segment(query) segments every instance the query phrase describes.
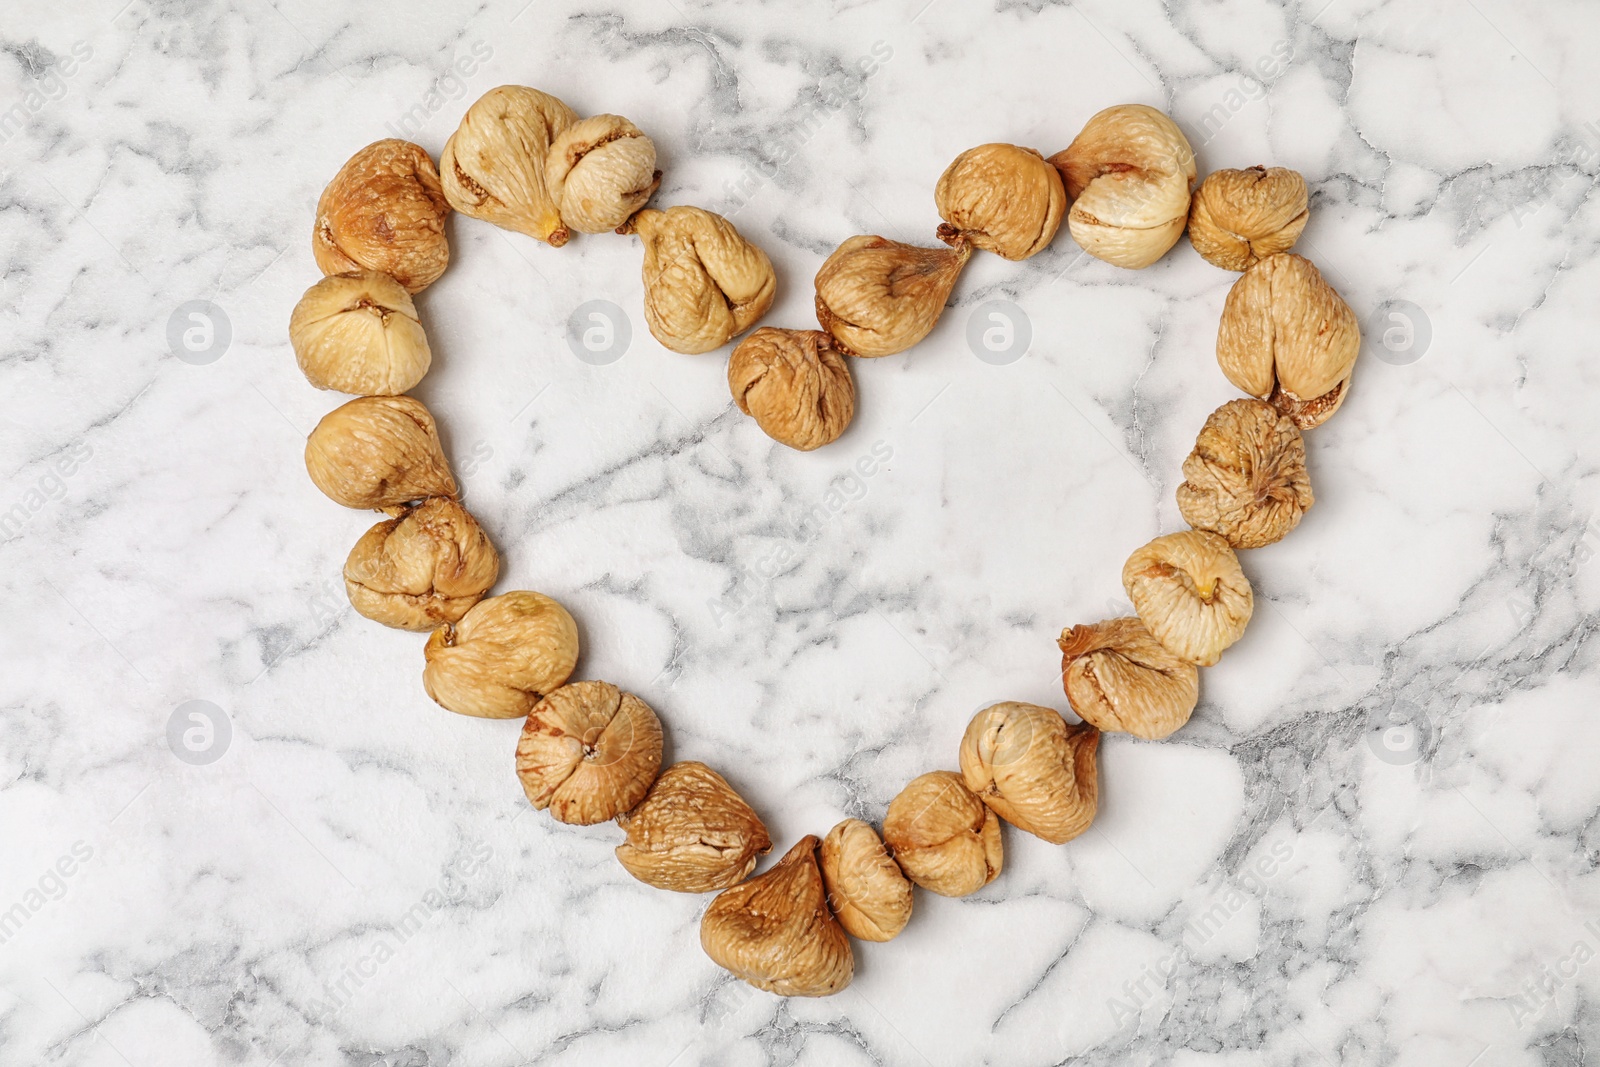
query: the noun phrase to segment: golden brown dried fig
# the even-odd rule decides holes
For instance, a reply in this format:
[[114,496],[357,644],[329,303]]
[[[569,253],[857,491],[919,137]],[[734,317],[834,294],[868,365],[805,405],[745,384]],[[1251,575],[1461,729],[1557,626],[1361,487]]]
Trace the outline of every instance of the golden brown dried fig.
[[875,235],[849,237],[825,262],[815,278],[817,320],[845,354],[867,357],[885,356],[907,350],[927,336],[940,317],[959,274],[971,256],[972,244],[960,240],[953,249],[931,249],[902,244]]
[[536,809],[549,811],[560,822],[588,826],[616,818],[640,803],[656,778],[662,757],[663,737],[659,718],[641,699],[602,681],[585,681],[566,685],[552,691],[530,711],[516,750],[516,767],[527,797]]
[[314,387],[361,395],[396,395],[408,391],[422,379],[431,365],[431,351],[410,294],[390,276],[370,270],[326,276],[306,291],[292,313],[288,334],[301,370]]
[[853,954],[846,934],[829,910],[816,857],[818,839],[810,834],[799,841],[771,870],[719,894],[708,907],[701,922],[701,943],[709,958],[752,986],[783,996],[827,996],[846,988],[853,975]]
[[388,626],[413,631],[429,631],[444,623],[455,623],[482,598],[498,577],[498,554],[477,522],[457,501],[447,498],[434,498],[371,528],[354,546],[344,566],[344,581],[349,600],[359,614]]
[[456,497],[458,487],[444,456],[434,419],[422,403],[408,396],[370,396],[354,399],[325,415],[307,438],[305,460],[312,482],[333,501],[357,509],[387,509],[433,496]]
[[1217,340],[1217,358],[1226,377],[1242,391],[1269,402],[1289,416],[1302,431],[1322,424],[1342,405],[1360,346],[1359,324],[1353,311],[1308,260],[1288,252],[1262,259],[1236,280],[1226,299]]
[[1102,731],[1120,731],[1151,740],[1169,736],[1188,721],[1198,701],[1198,668],[1160,645],[1138,618],[1117,618],[1089,626],[1079,625],[1063,631],[1058,643],[1063,653],[1062,672],[1064,690],[1075,712]]
[[767,254],[744,238],[726,218],[696,207],[676,206],[665,210],[641,209],[618,231],[637,233],[643,242],[644,314],[651,333],[665,348],[692,355],[715,350],[753,325],[771,307],[776,291],[776,277]]
[[1009,260],[1023,260],[1046,248],[1055,236],[1066,208],[1066,195],[1059,173],[1036,150],[1007,144],[987,144],[961,153],[940,178],[935,191],[936,206],[945,223],[938,228],[938,238],[952,245],[964,238],[977,248],[996,253]]
[[1182,468],[1186,480],[1177,488],[1177,502],[1184,519],[1194,528],[1223,536],[1234,549],[1255,548],[1274,543],[1295,527],[1314,500],[1307,472],[1304,440],[1291,419],[1263,400],[1241,399],[1225,404],[1209,416]]
[[441,152],[440,179],[448,203],[463,214],[529,235],[559,248],[571,237],[548,186],[546,170],[551,143],[579,119],[575,112],[559,99],[528,87],[508,85],[489,90],[471,106]]
[[448,265],[449,251],[443,224],[450,210],[434,162],[420,146],[403,140],[389,139],[373,143],[350,158],[320,195],[313,235],[313,257],[324,274],[341,274],[358,270],[375,270],[391,276],[408,291],[415,294],[440,277]]
[[820,865],[829,903],[839,922],[848,933],[862,940],[882,943],[896,937],[908,923],[913,905],[913,887],[871,826],[858,819],[846,819],[837,824],[823,840],[819,851]]
[[1097,752],[1100,732],[1090,723],[1070,725],[1053,709],[1020,702],[1002,702],[981,711],[970,721],[960,747],[960,762],[965,786],[1006,821],[1051,843],[1061,844],[1085,832],[1096,814],[1098,799]]
[[550,196],[557,206],[562,220],[570,229],[585,233],[603,233],[616,229],[644,205],[660,184],[661,173],[655,169],[656,155],[653,142],[624,117],[603,114],[580,120],[555,136],[547,156],[546,179]]
[[544,696],[563,686],[575,666],[579,650],[576,623],[562,605],[550,598],[532,591],[515,591],[479,601],[456,624],[445,624],[433,632],[425,647],[424,687],[431,698],[452,712],[484,718],[512,718],[528,714]]
[[1144,626],[1164,647],[1178,657],[1201,666],[1215,665],[1224,650],[1241,637],[1253,611],[1253,592],[1232,548],[1218,535],[1198,530],[1160,536],[1130,555],[1121,574],[1124,586]]
[[882,836],[894,859],[914,883],[940,895],[958,897],[972,893],[994,879],[1001,869],[1003,856],[999,824],[996,814],[965,785],[960,774],[937,770],[915,778],[889,803]]
[[1193,196],[1187,232],[1196,251],[1209,262],[1226,270],[1244,271],[1263,258],[1292,249],[1308,220],[1308,190],[1302,175],[1290,169],[1255,167],[1242,170],[1219,170],[1207,176]]
[[657,888],[678,892],[701,893],[726,889],[741,882],[754,868],[758,857],[771,849],[770,837],[758,816],[722,776],[701,762],[688,761],[675,764],[660,774],[636,809],[617,817],[628,839],[615,850],[619,861],[635,878]]
[[752,416],[763,431],[778,442],[801,451],[809,451],[835,441],[844,431],[854,415],[855,387],[846,363],[826,333],[764,327],[755,331],[734,348],[728,367],[729,388],[740,410]]
[[1068,229],[1085,252],[1118,266],[1137,269],[1153,264],[1179,240],[1187,222],[1192,187],[1197,175],[1194,153],[1178,126],[1164,113],[1144,105],[1117,105],[1095,114],[1068,148],[1048,160],[1062,173],[1068,196],[1074,201],[1068,215]]

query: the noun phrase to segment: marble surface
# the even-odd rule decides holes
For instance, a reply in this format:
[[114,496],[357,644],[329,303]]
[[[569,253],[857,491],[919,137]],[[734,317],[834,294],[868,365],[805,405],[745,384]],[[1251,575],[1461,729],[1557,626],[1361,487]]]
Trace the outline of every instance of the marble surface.
[[[0,1064],[163,1064],[1413,1064],[1446,1067],[1591,1063],[1600,1053],[1600,720],[1596,719],[1600,423],[1594,416],[1600,278],[1600,10],[1594,4],[1372,0],[1131,2],[908,0],[711,4],[696,0],[486,0],[478,5],[12,0],[0,27],[0,438],[5,478],[0,507]],[[934,180],[959,150],[994,139],[1058,151],[1096,109],[1133,100],[1167,108],[1191,134],[1202,170],[1265,163],[1297,167],[1312,185],[1312,216],[1301,246],[1370,326],[1349,403],[1308,441],[1317,505],[1289,539],[1244,559],[1259,602],[1246,638],[1205,676],[1195,720],[1168,742],[1105,739],[1102,812],[1086,836],[1059,848],[1008,830],[1004,874],[964,901],[919,894],[913,924],[895,943],[857,947],[858,977],[836,998],[785,1001],[729,981],[698,948],[699,899],[636,884],[611,857],[615,828],[565,828],[528,808],[510,767],[518,725],[448,715],[421,691],[421,637],[378,628],[349,610],[338,578],[347,549],[372,520],[321,498],[300,463],[304,434],[341,399],[302,380],[285,339],[289,308],[316,276],[308,239],[314,197],[355,148],[399,130],[436,154],[471,98],[507,81],[551,90],[583,113],[625,113],[656,139],[666,176],[657,200],[722,210],[773,256],[782,283],[769,324],[810,324],[810,276],[833,245],[859,231],[931,244]],[[581,672],[643,694],[667,723],[669,758],[712,762],[757,806],[781,847],[848,814],[875,820],[910,776],[953,763],[968,716],[998,698],[1064,705],[1054,640],[1061,627],[1123,611],[1120,563],[1150,536],[1177,529],[1178,468],[1207,412],[1233,396],[1211,353],[1229,276],[1181,245],[1137,274],[1082,256],[1067,234],[1022,265],[975,256],[934,335],[908,355],[858,364],[859,414],[839,443],[805,456],[774,445],[729,403],[722,355],[674,356],[645,331],[635,240],[588,236],[560,250],[456,217],[451,271],[418,299],[437,361],[417,393],[438,415],[470,505],[505,552],[501,588],[537,588],[567,603],[583,627]],[[624,308],[628,346],[610,363],[574,357],[567,321],[590,300]],[[1000,300],[1031,341],[1010,363],[971,343]]]

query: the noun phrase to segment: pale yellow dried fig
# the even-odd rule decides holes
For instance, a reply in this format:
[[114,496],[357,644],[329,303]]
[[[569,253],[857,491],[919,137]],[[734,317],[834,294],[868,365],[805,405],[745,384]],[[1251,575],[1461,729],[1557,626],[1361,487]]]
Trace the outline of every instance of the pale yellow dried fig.
[[1330,418],[1344,400],[1360,346],[1360,328],[1354,312],[1308,260],[1291,253],[1280,253],[1259,261],[1240,276],[1226,298],[1217,341],[1217,359],[1227,379],[1244,392],[1269,402],[1289,416],[1301,430],[1315,427]]
[[288,334],[301,370],[314,387],[361,395],[397,395],[410,390],[423,378],[431,364],[431,351],[410,293],[391,277],[372,270],[326,276],[306,291],[292,313]]
[[676,352],[695,355],[717,349],[753,325],[771,307],[776,291],[776,276],[766,253],[743,237],[726,218],[696,207],[676,206],[663,211],[648,209],[638,211],[618,232],[638,233],[643,245],[644,314],[651,333],[664,346]]
[[617,115],[601,114],[580,120],[555,136],[547,156],[546,177],[549,192],[567,228],[585,233],[603,233],[616,229],[644,205],[660,184],[661,172],[655,169],[656,154],[653,142],[628,120]]
[[855,387],[847,365],[826,333],[762,327],[749,335],[734,349],[728,367],[728,383],[738,409],[754,417],[761,429],[776,441],[801,451],[813,450],[839,438],[854,415]]
[[1223,536],[1234,549],[1255,548],[1274,543],[1294,528],[1314,501],[1307,471],[1304,439],[1291,418],[1264,401],[1240,398],[1223,405],[1209,416],[1183,466],[1185,481],[1177,488],[1177,502],[1184,519],[1194,528]]
[[912,885],[870,825],[858,819],[846,819],[837,824],[823,840],[819,852],[820,865],[829,903],[839,922],[848,933],[864,941],[885,942],[897,936],[908,923],[913,905]]
[[853,975],[853,954],[846,934],[829,910],[816,857],[818,839],[810,834],[799,841],[772,869],[718,895],[708,907],[701,921],[701,943],[709,958],[752,986],[783,996],[827,996],[846,988]]
[[408,396],[367,396],[352,400],[324,416],[308,437],[304,454],[308,472],[315,485],[333,501],[357,509],[387,509],[433,496],[456,497],[457,484],[445,458],[433,417],[422,403]]
[[1132,554],[1124,565],[1122,582],[1142,622],[1159,643],[1178,657],[1201,666],[1214,665],[1223,651],[1241,637],[1253,611],[1253,593],[1235,554],[1224,538],[1209,532],[1189,531],[1160,536]]
[[440,182],[450,205],[464,214],[510,229],[559,247],[567,242],[571,233],[563,222],[558,204],[548,188],[546,168],[552,142],[579,119],[575,112],[559,99],[529,87],[506,85],[488,91],[469,108],[457,129],[447,141],[440,159]]
[[433,498],[371,528],[354,546],[344,566],[344,584],[351,603],[359,614],[388,626],[413,631],[429,631],[445,623],[456,622],[485,595],[498,576],[499,556],[479,524],[457,501],[447,498]]
[[972,893],[994,879],[1001,869],[1003,857],[999,822],[995,812],[966,786],[960,774],[947,771],[934,771],[915,778],[890,802],[884,822],[883,838],[894,859],[914,883],[940,895],[958,897]]
[[1089,626],[1079,625],[1063,631],[1058,643],[1062,651],[1063,688],[1075,712],[1101,731],[1120,731],[1151,740],[1167,737],[1188,721],[1198,701],[1198,668],[1164,648],[1138,618],[1117,618]]
[[1070,233],[1087,253],[1119,266],[1136,269],[1153,264],[1175,244],[1184,231],[1197,172],[1193,150],[1178,127],[1166,114],[1145,105],[1117,105],[1094,115],[1068,148],[1048,160],[1061,172],[1072,206],[1067,216]]
[[516,768],[527,797],[536,809],[547,810],[560,822],[588,826],[614,819],[638,805],[656,779],[662,758],[663,736],[659,718],[641,699],[601,680],[568,684],[552,691],[530,711],[516,750]]
[[997,814],[1016,827],[1059,845],[1082,834],[1092,822],[1098,805],[1097,752],[1100,732],[1088,722],[1070,726],[1054,709],[1020,702],[1003,702],[980,711],[970,722],[960,746],[960,762],[964,784]]
[[1190,209],[1188,235],[1195,250],[1210,263],[1227,270],[1244,271],[1263,258],[1292,249],[1308,221],[1308,189],[1300,173],[1286,168],[1257,166],[1242,170],[1220,170],[1208,175],[1195,192]]
[[770,851],[771,841],[760,818],[719,773],[702,763],[687,761],[675,764],[661,773],[637,807],[617,818],[628,840],[615,850],[619,861],[637,879],[657,888],[678,892],[701,893],[726,889],[741,882],[753,870],[759,856]]
[[550,598],[532,591],[515,591],[482,600],[467,611],[459,621],[436,628],[425,646],[424,687],[431,698],[452,712],[483,718],[513,718],[528,714],[545,696],[563,686],[575,666],[579,649],[576,623],[562,605]]
[[352,156],[325,188],[318,202],[313,237],[313,255],[323,274],[341,274],[359,270],[376,270],[392,277],[410,293],[421,291],[442,275],[449,262],[449,250],[443,223],[451,210],[432,159],[420,146],[403,140],[389,139],[373,143]]
[[962,152],[940,177],[934,193],[938,212],[945,221],[938,229],[938,237],[950,245],[964,239],[977,248],[996,253],[1009,260],[1023,260],[1043,250],[1054,238],[1066,208],[1066,195],[1060,175],[1036,150],[1007,144],[987,144]]
[[830,255],[815,277],[816,309],[819,323],[845,354],[867,357],[891,355],[908,349],[926,337],[940,317],[960,272],[971,256],[972,244],[959,239],[953,249],[932,249],[903,244],[877,236],[863,235],[849,238]]

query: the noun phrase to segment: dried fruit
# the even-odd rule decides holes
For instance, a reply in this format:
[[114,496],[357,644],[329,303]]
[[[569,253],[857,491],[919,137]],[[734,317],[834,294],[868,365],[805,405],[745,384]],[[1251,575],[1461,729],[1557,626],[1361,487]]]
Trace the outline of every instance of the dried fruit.
[[688,761],[675,764],[660,774],[638,807],[617,818],[628,839],[615,850],[619,861],[635,878],[657,888],[693,894],[720,890],[740,883],[754,868],[758,857],[771,849],[770,837],[758,816],[722,776],[701,762]]
[[1166,114],[1145,105],[1117,105],[1095,114],[1068,148],[1048,159],[1061,172],[1069,197],[1074,201],[1068,215],[1068,229],[1085,252],[1116,265],[1135,269],[1150,265],[1166,253],[1182,235],[1189,213],[1191,190],[1197,174],[1193,150],[1178,127]]
[[1188,531],[1160,536],[1133,553],[1125,564],[1121,579],[1141,621],[1153,636],[1174,655],[1201,666],[1215,665],[1223,651],[1241,637],[1253,611],[1253,593],[1233,550],[1223,538],[1210,532]]
[[1226,299],[1217,340],[1217,359],[1227,379],[1243,391],[1273,404],[1304,430],[1324,423],[1343,402],[1360,346],[1359,324],[1353,311],[1308,260],[1290,253],[1279,253],[1252,265],[1234,284]]
[[1090,723],[1070,725],[1053,709],[1021,702],[1003,702],[980,711],[970,722],[960,746],[960,764],[965,785],[989,807],[1008,822],[1051,843],[1061,844],[1085,832],[1095,816],[1098,800],[1097,752],[1100,732]]
[[576,624],[565,608],[553,599],[532,591],[514,591],[480,601],[455,624],[445,624],[433,632],[425,647],[424,687],[432,699],[452,712],[484,718],[512,718],[528,714],[543,697],[563,686],[576,664],[579,648]]
[[398,395],[416,386],[431,365],[431,351],[410,293],[390,276],[371,270],[326,276],[306,291],[292,313],[288,334],[300,368],[314,387],[361,395]]
[[745,239],[726,218],[696,207],[676,206],[664,211],[649,209],[639,211],[618,231],[637,233],[643,244],[644,313],[649,329],[661,344],[677,353],[696,354],[713,351],[753,325],[770,307],[776,292],[776,276],[765,252]]
[[586,233],[605,233],[621,225],[647,202],[660,183],[661,173],[655,169],[656,154],[653,142],[628,120],[617,115],[604,114],[582,119],[556,135],[547,154],[546,179],[549,194],[557,206],[561,219],[571,229]]
[[387,509],[433,496],[456,497],[457,485],[444,456],[434,419],[422,403],[408,396],[367,396],[352,400],[327,414],[309,434],[304,454],[308,472],[315,485],[333,501],[357,509]]
[[547,694],[529,713],[516,750],[516,767],[526,795],[536,809],[548,809],[558,822],[588,826],[614,819],[638,805],[656,778],[662,757],[663,737],[659,718],[641,699],[603,681],[584,681],[562,686]]
[[827,996],[846,988],[853,975],[853,954],[846,934],[828,908],[816,854],[818,839],[810,834],[799,841],[771,870],[719,894],[708,907],[701,922],[701,943],[710,959],[753,986],[782,996]]
[[524,86],[506,85],[488,91],[470,107],[440,154],[441,185],[450,205],[463,214],[529,235],[559,248],[571,236],[548,186],[546,171],[550,146],[559,135],[579,120],[577,114],[560,99]]
[[344,584],[351,603],[359,614],[388,626],[413,631],[429,631],[443,623],[456,622],[483,597],[498,576],[499,556],[481,527],[459,503],[449,498],[433,498],[371,528],[354,546],[344,566]]
[[926,337],[940,317],[959,274],[971,256],[972,244],[959,239],[953,249],[933,249],[906,245],[876,236],[863,235],[849,238],[825,260],[815,279],[817,320],[844,353],[869,358],[902,352]]
[[1163,739],[1188,722],[1198,700],[1198,668],[1164,648],[1138,618],[1117,618],[1089,626],[1079,625],[1063,631],[1058,643],[1062,651],[1063,688],[1075,712],[1101,731],[1121,731],[1146,739]]
[[1308,191],[1303,177],[1292,169],[1255,167],[1242,170],[1220,170],[1208,175],[1193,195],[1188,225],[1189,238],[1196,251],[1209,262],[1226,270],[1243,271],[1263,258],[1292,249],[1308,220]]
[[909,921],[913,903],[912,886],[871,826],[858,819],[845,819],[836,825],[823,840],[819,851],[820,865],[829,903],[839,922],[849,934],[863,940],[883,943],[897,936]]
[[935,192],[937,208],[945,223],[938,228],[938,238],[952,245],[964,239],[977,248],[990,251],[1010,260],[1023,260],[1048,247],[1055,235],[1066,207],[1066,194],[1059,173],[1036,150],[1007,144],[986,144],[960,154],[939,179]]
[[313,235],[313,255],[323,274],[341,274],[358,270],[376,270],[390,276],[411,293],[421,291],[443,274],[449,262],[449,248],[443,225],[450,210],[438,172],[428,154],[417,144],[390,138],[365,147],[348,160],[320,195]]
[[1223,536],[1234,549],[1255,548],[1274,543],[1295,527],[1314,500],[1307,472],[1304,439],[1290,418],[1264,401],[1241,398],[1225,404],[1209,416],[1182,468],[1186,480],[1177,489],[1177,502],[1184,519],[1194,528]]
[[762,430],[775,440],[803,452],[835,441],[844,431],[854,415],[855,387],[847,366],[827,333],[761,327],[735,347],[728,366],[729,388],[740,410],[753,416]]
[[884,822],[883,838],[894,859],[914,883],[940,895],[958,897],[972,893],[997,877],[1003,860],[999,823],[995,813],[965,785],[960,774],[937,770],[915,778],[890,802]]

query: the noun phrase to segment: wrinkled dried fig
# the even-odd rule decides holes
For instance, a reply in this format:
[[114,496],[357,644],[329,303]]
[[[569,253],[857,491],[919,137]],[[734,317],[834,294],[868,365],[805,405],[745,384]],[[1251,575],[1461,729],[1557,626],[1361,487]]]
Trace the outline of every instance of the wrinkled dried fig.
[[1176,492],[1180,513],[1193,528],[1219,534],[1235,549],[1260,547],[1274,543],[1295,527],[1314,500],[1307,472],[1304,440],[1291,418],[1264,401],[1241,398],[1225,404],[1209,416],[1183,466],[1185,479]]
[[290,316],[289,337],[301,370],[314,387],[359,395],[400,395],[417,385],[431,365],[431,351],[409,292],[388,275],[373,271],[359,271],[327,276],[306,291]]
[[938,228],[939,239],[954,245],[963,238],[977,248],[990,251],[1014,261],[1025,259],[1048,247],[1055,235],[1066,207],[1066,195],[1059,173],[1036,150],[1007,144],[987,144],[961,153],[940,178],[935,191],[936,206],[945,223]]
[[1253,611],[1253,592],[1232,548],[1218,535],[1198,530],[1160,536],[1130,555],[1121,574],[1124,586],[1144,626],[1164,647],[1178,657],[1201,666],[1215,665],[1224,650],[1241,637]]
[[458,620],[483,597],[498,576],[499,556],[478,523],[457,501],[448,498],[433,498],[371,528],[354,546],[344,566],[344,584],[351,603],[359,614],[388,626],[413,631],[427,631]]
[[701,762],[688,761],[675,764],[660,774],[638,807],[617,818],[628,839],[615,850],[619,861],[635,878],[657,888],[679,892],[702,893],[726,889],[741,882],[754,868],[758,857],[771,849],[770,837],[758,816],[722,776]]
[[313,237],[313,254],[318,267],[327,275],[363,270],[379,271],[392,277],[408,291],[415,294],[440,277],[448,265],[449,249],[443,225],[450,209],[434,162],[420,146],[403,140],[389,139],[373,143],[352,156],[325,188],[318,202]]
[[651,333],[665,348],[692,355],[715,350],[753,325],[771,307],[776,291],[776,277],[767,254],[744,238],[726,218],[696,207],[676,206],[665,210],[641,209],[618,231],[637,233],[643,244],[644,314]]
[[853,975],[853,954],[846,934],[829,910],[816,857],[818,839],[810,834],[799,841],[772,869],[718,895],[707,908],[701,922],[701,943],[709,958],[752,986],[783,996],[827,996],[846,988]]
[[741,411],[753,416],[763,431],[778,442],[801,451],[809,451],[835,441],[844,431],[854,415],[855,387],[846,363],[826,333],[764,327],[756,330],[735,347],[727,369],[730,392]]
[[1091,724],[1070,725],[1053,709],[1020,702],[1002,702],[979,712],[970,722],[960,746],[960,762],[964,784],[989,807],[1008,822],[1051,843],[1061,844],[1085,832],[1096,814],[1098,799],[1097,752],[1100,732]]
[[1188,226],[1189,239],[1197,252],[1210,263],[1227,270],[1244,271],[1263,258],[1292,249],[1308,221],[1308,190],[1302,175],[1290,169],[1255,167],[1242,170],[1220,170],[1208,175],[1193,195]]
[[1137,269],[1153,264],[1177,242],[1184,230],[1189,211],[1191,192],[1197,173],[1193,150],[1178,127],[1166,114],[1145,105],[1117,105],[1093,116],[1069,147],[1048,160],[1061,172],[1069,197],[1074,201],[1068,215],[1068,229],[1085,252],[1118,266]]
[[953,249],[931,249],[902,244],[876,236],[864,235],[849,238],[825,260],[815,279],[817,320],[844,353],[869,358],[902,352],[922,340],[938,321],[959,274],[971,256],[972,245],[960,239]]
[[1119,731],[1150,740],[1169,736],[1188,721],[1198,701],[1198,668],[1164,648],[1138,618],[1117,618],[1089,626],[1079,625],[1063,631],[1058,643],[1062,651],[1063,688],[1075,712],[1101,731]]
[[639,698],[603,681],[585,681],[565,685],[550,692],[530,711],[516,750],[516,768],[527,797],[536,809],[549,811],[560,822],[588,826],[616,818],[640,803],[656,778],[662,757],[663,735],[657,715]]
[[837,824],[823,840],[819,852],[820,865],[829,903],[839,922],[848,933],[864,941],[885,942],[897,936],[908,923],[913,905],[912,885],[871,826],[858,819],[846,819]]
[[547,184],[546,166],[552,142],[579,119],[575,112],[559,99],[528,87],[508,85],[489,90],[471,106],[441,152],[440,173],[442,188],[451,206],[464,214],[528,235],[557,247],[564,245],[571,236]]
[[960,774],[939,770],[916,777],[889,803],[882,836],[894,859],[914,883],[940,895],[958,897],[972,893],[997,877],[1003,860],[999,823],[995,813],[965,785]]
[[1308,260],[1291,253],[1281,253],[1262,260],[1241,274],[1226,298],[1217,341],[1217,359],[1227,379],[1244,392],[1273,404],[1304,430],[1324,423],[1343,402],[1360,346],[1359,324],[1353,311]]
[[386,509],[433,496],[456,497],[458,487],[444,456],[434,419],[422,403],[408,396],[365,396],[350,401],[324,416],[308,437],[304,460],[313,483],[331,499],[345,506],[360,509]]
[[549,194],[557,206],[561,219],[571,229],[590,234],[613,231],[643,206],[661,183],[653,142],[624,117],[604,114],[582,119],[556,135],[547,154],[546,177]]
[[431,698],[452,712],[484,718],[512,718],[528,714],[544,696],[563,686],[575,666],[579,650],[576,623],[564,607],[549,597],[530,591],[515,591],[479,601],[458,622],[437,628],[425,645],[424,687]]

